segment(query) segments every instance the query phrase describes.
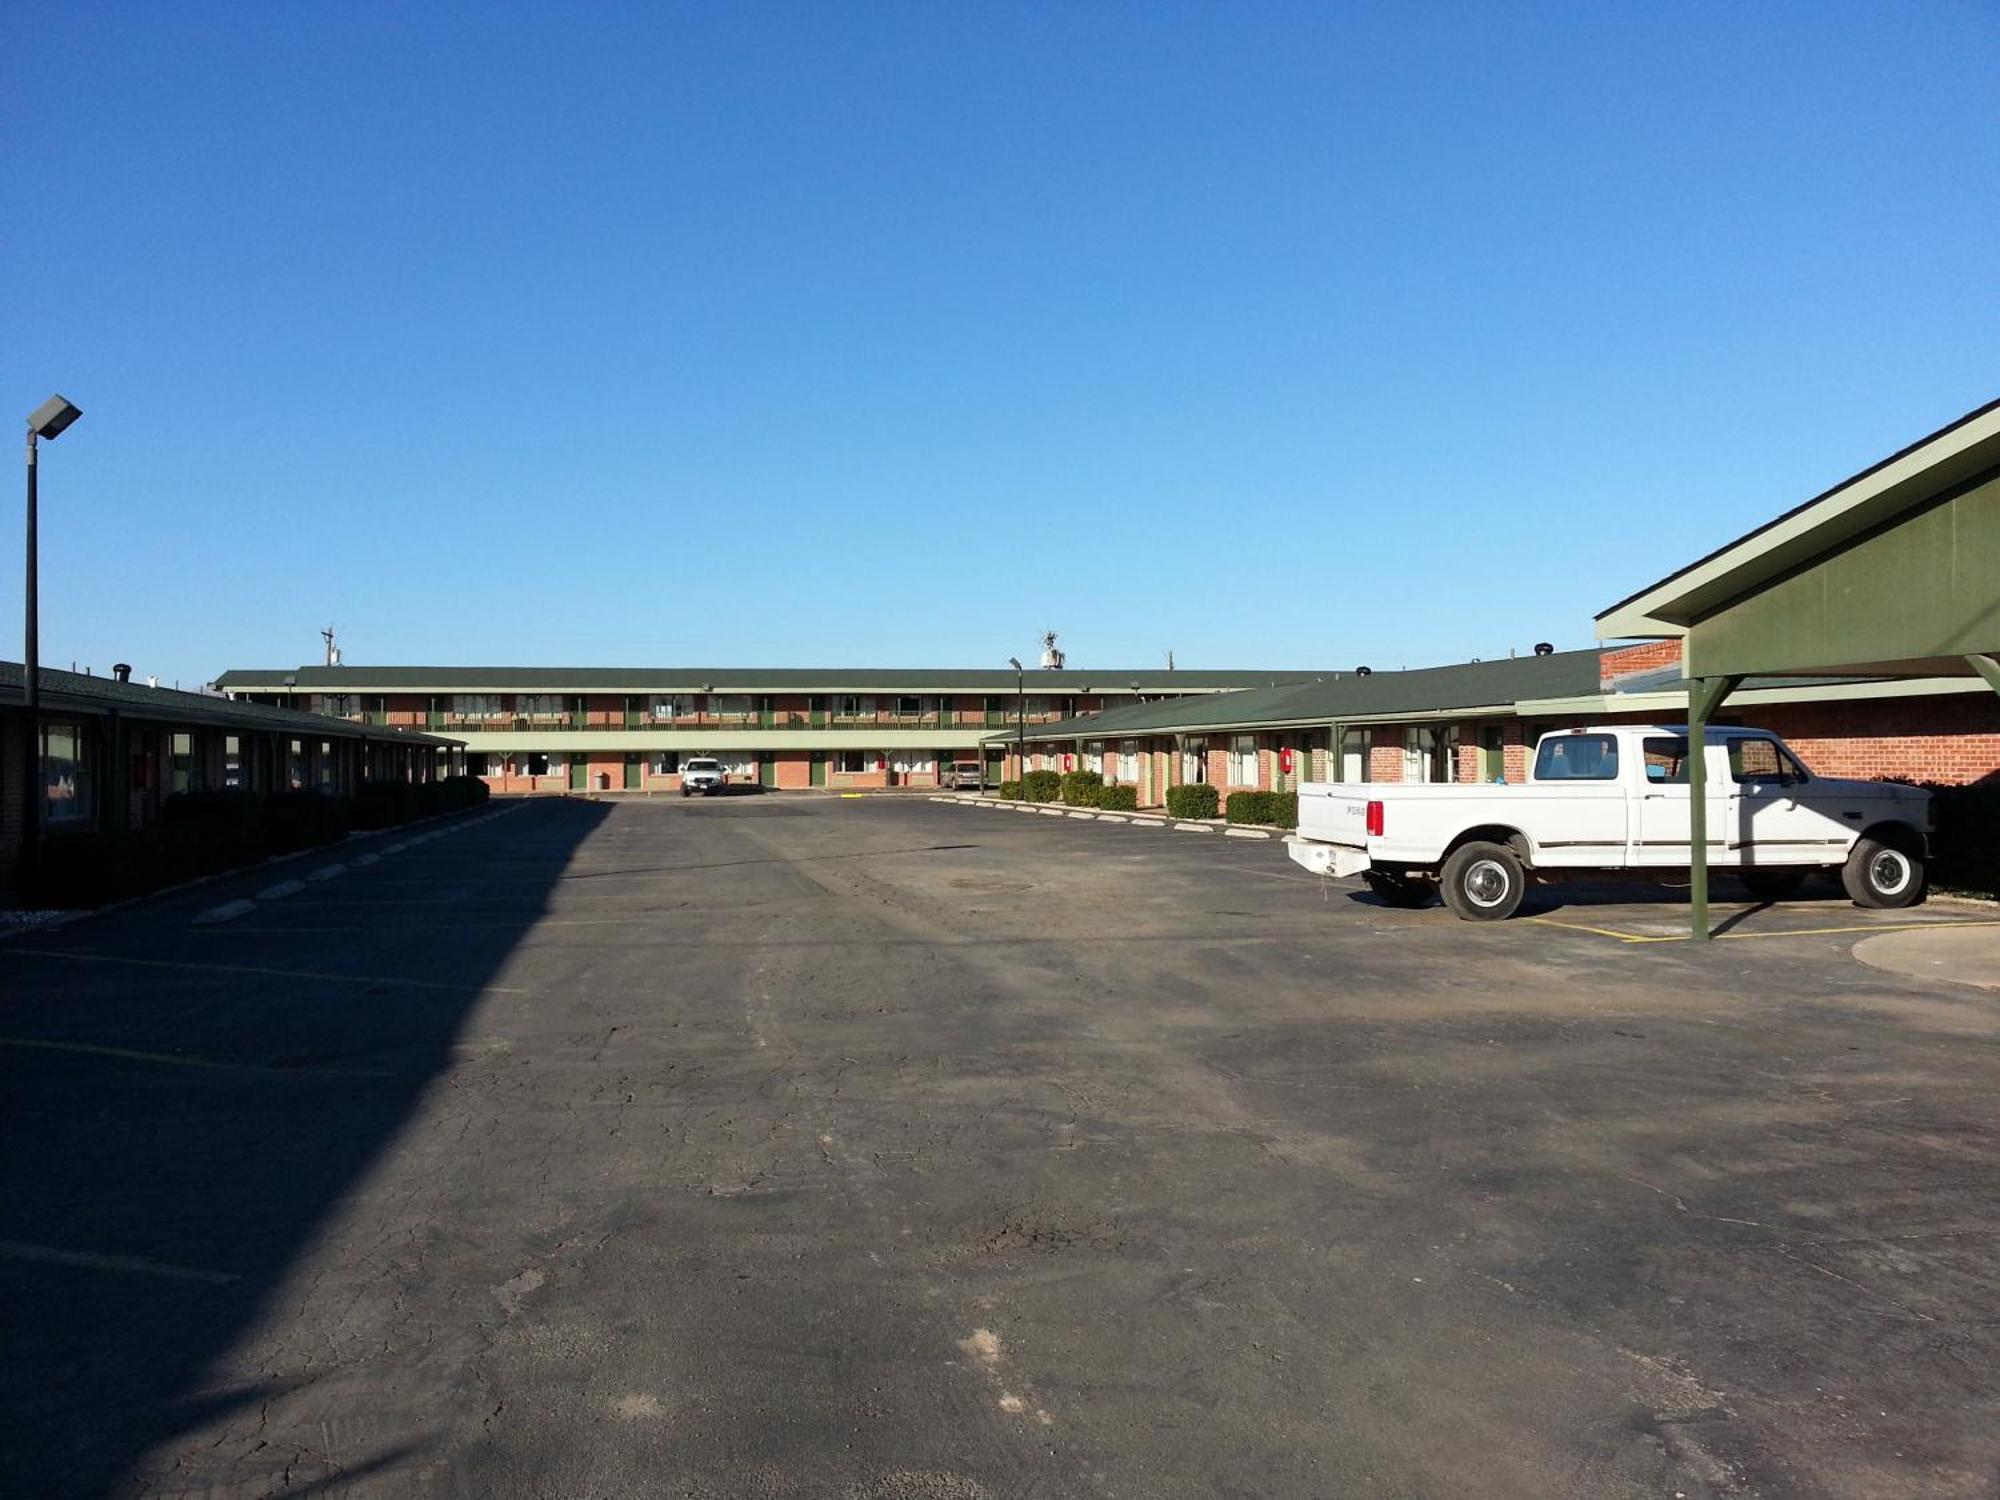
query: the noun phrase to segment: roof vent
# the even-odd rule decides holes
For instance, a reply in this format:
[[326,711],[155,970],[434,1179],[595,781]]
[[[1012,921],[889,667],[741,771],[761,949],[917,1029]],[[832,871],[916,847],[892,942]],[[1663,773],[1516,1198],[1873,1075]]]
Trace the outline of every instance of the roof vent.
[[132,667],[127,663],[115,663],[112,670],[114,678],[118,683],[129,683],[131,677]]
[[1356,669],[1356,676],[1367,676],[1372,674],[1372,668],[1368,666],[1364,665]]
[[1533,647],[1535,656],[1548,656],[1553,654],[1555,649],[1551,643],[1545,642],[1539,642]]

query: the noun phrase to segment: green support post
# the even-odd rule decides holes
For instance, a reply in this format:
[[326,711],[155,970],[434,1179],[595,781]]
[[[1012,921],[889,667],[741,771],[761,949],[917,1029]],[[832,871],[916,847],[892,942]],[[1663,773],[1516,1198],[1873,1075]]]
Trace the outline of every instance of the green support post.
[[1700,943],[1710,940],[1708,913],[1708,793],[1704,734],[1710,720],[1723,701],[1743,680],[1737,675],[1692,680],[1689,688],[1687,769],[1690,798],[1690,887],[1692,938]]
[[1969,654],[1965,659],[1975,673],[1981,677],[1996,693],[2000,693],[2000,658],[1991,655]]

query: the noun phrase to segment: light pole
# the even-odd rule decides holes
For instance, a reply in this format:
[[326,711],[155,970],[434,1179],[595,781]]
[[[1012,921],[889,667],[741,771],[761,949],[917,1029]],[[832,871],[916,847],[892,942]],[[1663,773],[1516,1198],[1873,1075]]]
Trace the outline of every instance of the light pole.
[[81,410],[59,394],[52,396],[27,417],[26,464],[24,695],[27,739],[26,774],[23,779],[22,901],[31,899],[39,878],[39,843],[42,800],[46,792],[39,721],[38,602],[38,441],[57,437],[81,415]]
[[[1009,664],[1017,673],[1017,782],[1024,782],[1027,771],[1025,756],[1025,715],[1024,668],[1018,658],[1009,657]],[[1024,785],[1020,794],[1025,797]]]

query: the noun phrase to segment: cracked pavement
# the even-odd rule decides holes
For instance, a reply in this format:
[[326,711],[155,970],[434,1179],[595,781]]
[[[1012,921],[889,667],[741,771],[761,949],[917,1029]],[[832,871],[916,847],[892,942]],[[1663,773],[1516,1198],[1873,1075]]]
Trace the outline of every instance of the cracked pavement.
[[0,945],[0,1495],[36,1496],[1320,1497],[1990,1496],[2000,1465],[2000,1274],[1993,1270],[2000,1014],[1990,994],[1856,965],[1850,935],[1681,948],[1613,946],[1568,929],[1391,910],[1295,871],[1278,846],[971,810],[909,798],[759,797],[697,802],[543,800],[207,929],[191,913],[269,881],[267,871]]

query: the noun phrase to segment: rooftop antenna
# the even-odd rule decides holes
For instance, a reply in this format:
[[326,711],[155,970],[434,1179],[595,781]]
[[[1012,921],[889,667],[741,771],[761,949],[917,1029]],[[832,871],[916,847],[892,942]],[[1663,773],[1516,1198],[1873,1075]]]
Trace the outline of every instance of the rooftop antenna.
[[1057,633],[1053,630],[1044,632],[1042,639],[1043,643],[1040,665],[1044,670],[1060,670],[1065,666],[1066,655],[1057,645]]
[[1170,647],[1166,654],[1166,670],[1171,671],[1175,670],[1175,664],[1173,651]]
[[325,666],[330,667],[337,667],[341,665],[341,653],[336,641],[335,626],[330,625],[322,628],[321,634],[325,644]]

